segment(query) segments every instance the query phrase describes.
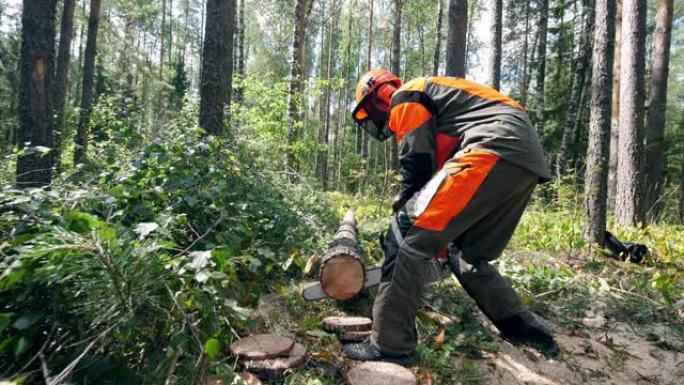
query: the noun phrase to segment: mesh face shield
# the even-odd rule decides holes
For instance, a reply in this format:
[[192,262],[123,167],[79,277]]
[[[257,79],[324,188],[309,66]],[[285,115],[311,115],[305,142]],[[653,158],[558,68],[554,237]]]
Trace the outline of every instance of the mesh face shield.
[[362,128],[371,136],[379,141],[384,141],[393,135],[387,127],[387,121],[389,117],[389,106],[380,98],[370,93],[363,98],[352,113],[353,118],[357,123]]

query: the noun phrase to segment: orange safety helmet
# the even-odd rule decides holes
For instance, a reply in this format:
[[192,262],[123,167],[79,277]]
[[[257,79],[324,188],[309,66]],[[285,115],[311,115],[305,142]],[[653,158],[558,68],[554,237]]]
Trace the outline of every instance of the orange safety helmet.
[[368,118],[368,114],[363,108],[372,93],[377,90],[384,84],[391,83],[397,89],[401,87],[403,83],[401,79],[386,69],[372,69],[362,76],[358,83],[356,88],[355,99],[357,104],[353,113],[353,118],[358,122],[362,122]]
[[[373,69],[363,75],[357,85],[355,94],[356,106],[352,112],[352,116],[354,120],[373,136],[381,140],[386,139],[385,135],[380,134],[381,127],[377,127],[376,130],[372,130],[368,121],[373,120],[374,125],[378,126],[382,119],[375,119],[372,113],[374,112],[373,103],[368,103],[375,97],[379,97],[388,107],[391,99],[391,92],[401,87],[403,83],[398,77],[389,71],[384,69]],[[381,87],[389,83],[392,87]]]

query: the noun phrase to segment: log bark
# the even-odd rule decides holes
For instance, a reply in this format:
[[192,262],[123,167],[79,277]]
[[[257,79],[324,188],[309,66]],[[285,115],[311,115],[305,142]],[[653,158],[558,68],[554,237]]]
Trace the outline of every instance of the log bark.
[[613,62],[615,6],[613,0],[596,0],[595,11],[595,26],[594,37],[590,111],[590,127],[585,179],[585,196],[586,218],[584,232],[584,239],[590,243],[602,245],[605,237],[607,208],[607,189],[610,125],[610,110],[612,93],[610,88],[611,82]]
[[367,332],[371,330],[373,322],[370,318],[362,317],[342,317],[334,316],[332,317],[326,317],[323,321],[323,326],[326,331],[335,333],[352,332]]
[[345,216],[343,222],[335,236],[321,263],[320,274],[320,281],[323,291],[330,297],[337,300],[346,300],[352,298],[362,290],[365,279],[365,267],[362,261],[361,254],[358,244],[354,209],[350,209]]

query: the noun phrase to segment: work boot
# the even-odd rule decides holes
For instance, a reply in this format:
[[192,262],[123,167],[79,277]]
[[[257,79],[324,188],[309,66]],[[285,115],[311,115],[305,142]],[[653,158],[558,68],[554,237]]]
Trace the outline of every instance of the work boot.
[[515,344],[524,344],[534,348],[547,358],[551,358],[555,357],[559,354],[560,350],[552,335],[550,330],[541,319],[528,310],[522,312],[494,323],[501,333],[503,338]]
[[417,361],[418,357],[417,353],[397,356],[384,354],[374,345],[368,340],[358,343],[352,343],[344,345],[343,349],[346,355],[351,359],[361,361],[378,361],[389,362],[401,365],[409,365]]

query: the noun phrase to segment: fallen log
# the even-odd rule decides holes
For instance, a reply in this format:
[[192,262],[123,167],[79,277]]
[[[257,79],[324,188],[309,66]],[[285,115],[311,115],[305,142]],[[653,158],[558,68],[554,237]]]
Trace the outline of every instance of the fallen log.
[[323,258],[321,263],[319,280],[323,292],[329,297],[338,300],[347,300],[355,296],[363,289],[366,278],[366,273],[357,239],[357,229],[355,217],[355,211],[352,207],[345,215],[341,225]]
[[350,369],[346,376],[348,385],[416,385],[417,380],[414,374],[408,369],[396,364],[385,362],[365,362]]

